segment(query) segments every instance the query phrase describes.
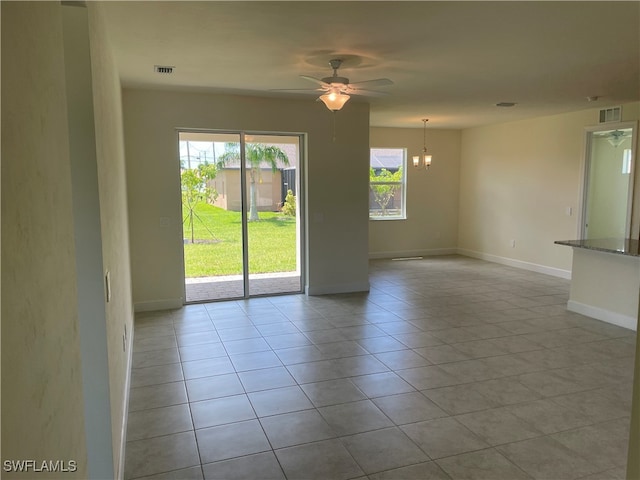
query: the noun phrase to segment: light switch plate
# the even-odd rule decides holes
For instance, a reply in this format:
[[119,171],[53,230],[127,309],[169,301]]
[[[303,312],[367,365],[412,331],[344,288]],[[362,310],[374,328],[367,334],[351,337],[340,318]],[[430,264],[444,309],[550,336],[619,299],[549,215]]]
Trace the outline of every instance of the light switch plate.
[[106,298],[107,303],[111,301],[111,290],[110,275],[110,271],[107,271],[106,275],[105,276]]

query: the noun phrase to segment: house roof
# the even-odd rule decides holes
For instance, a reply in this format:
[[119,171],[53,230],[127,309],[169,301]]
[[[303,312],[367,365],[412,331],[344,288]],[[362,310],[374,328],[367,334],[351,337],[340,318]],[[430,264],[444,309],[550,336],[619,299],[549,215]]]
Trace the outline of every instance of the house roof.
[[372,148],[370,151],[370,163],[371,167],[375,168],[397,169],[402,163],[402,149],[388,149]]
[[[626,103],[640,100],[640,41],[640,1],[538,1],[520,2],[498,1],[350,1],[346,2],[300,1],[275,2],[265,1],[157,1],[100,2],[123,86],[203,91],[217,93],[285,97],[314,100],[319,92],[276,92],[272,89],[314,89],[317,85],[299,76],[328,77],[332,72],[327,62],[333,57],[345,60],[339,74],[354,82],[378,78],[390,78],[395,85],[380,88],[389,96],[352,98],[350,102],[369,101],[371,126],[422,128],[421,118],[429,118],[429,128],[462,128]],[[173,75],[154,74],[154,64],[175,66]],[[515,102],[514,108],[495,107],[498,102]]]

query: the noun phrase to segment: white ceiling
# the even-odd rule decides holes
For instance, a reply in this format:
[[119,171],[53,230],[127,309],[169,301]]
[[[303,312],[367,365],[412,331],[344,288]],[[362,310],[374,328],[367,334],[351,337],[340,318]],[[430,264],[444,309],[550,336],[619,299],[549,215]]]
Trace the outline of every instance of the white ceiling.
[[[104,2],[105,15],[123,85],[133,87],[183,89],[259,96],[290,96],[314,100],[318,94],[270,92],[279,88],[295,89],[315,87],[298,75],[325,77],[333,73],[327,63],[332,57],[346,60],[339,73],[354,82],[383,77],[393,80],[393,86],[378,88],[390,92],[390,96],[361,99],[371,104],[371,126],[422,127],[421,118],[429,118],[429,128],[463,128],[589,108],[613,106],[640,99],[640,1],[498,2],[414,1],[230,2],[127,2]],[[154,65],[176,66],[171,76],[154,73]],[[496,108],[497,102],[517,102],[512,108]],[[589,96],[600,97],[596,102],[587,102]]]

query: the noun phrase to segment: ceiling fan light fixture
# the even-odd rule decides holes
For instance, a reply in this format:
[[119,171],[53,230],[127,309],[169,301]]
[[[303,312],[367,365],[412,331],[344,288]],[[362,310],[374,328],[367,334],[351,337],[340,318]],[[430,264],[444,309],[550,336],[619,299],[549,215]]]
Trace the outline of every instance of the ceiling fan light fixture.
[[327,93],[320,96],[319,98],[326,106],[330,110],[335,112],[340,110],[350,98],[350,96],[339,91],[332,91]]
[[312,91],[320,91],[324,93],[316,100],[322,101],[328,109],[334,112],[341,110],[345,104],[351,97],[351,95],[369,95],[378,96],[385,95],[388,93],[372,90],[369,87],[394,85],[392,81],[386,78],[380,78],[356,82],[352,84],[348,78],[338,75],[338,69],[342,64],[342,59],[332,59],[329,63],[333,71],[333,75],[328,77],[320,78],[304,75],[299,76],[304,79],[320,85],[320,88],[313,89]]
[[609,135],[607,139],[610,144],[611,145],[616,148],[620,145],[625,141],[627,137],[625,137],[624,132],[617,130],[616,130]]

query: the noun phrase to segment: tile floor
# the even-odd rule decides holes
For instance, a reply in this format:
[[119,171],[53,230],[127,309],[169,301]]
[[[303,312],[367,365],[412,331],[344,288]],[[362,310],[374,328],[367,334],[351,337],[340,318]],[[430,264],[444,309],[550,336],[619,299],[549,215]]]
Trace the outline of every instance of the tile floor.
[[295,295],[188,306],[182,310],[137,315],[136,320],[126,454],[125,478],[184,479],[510,479],[624,479],[636,333],[565,311],[569,285],[565,280],[459,256],[410,261],[372,260],[370,267],[371,293],[312,297]]

